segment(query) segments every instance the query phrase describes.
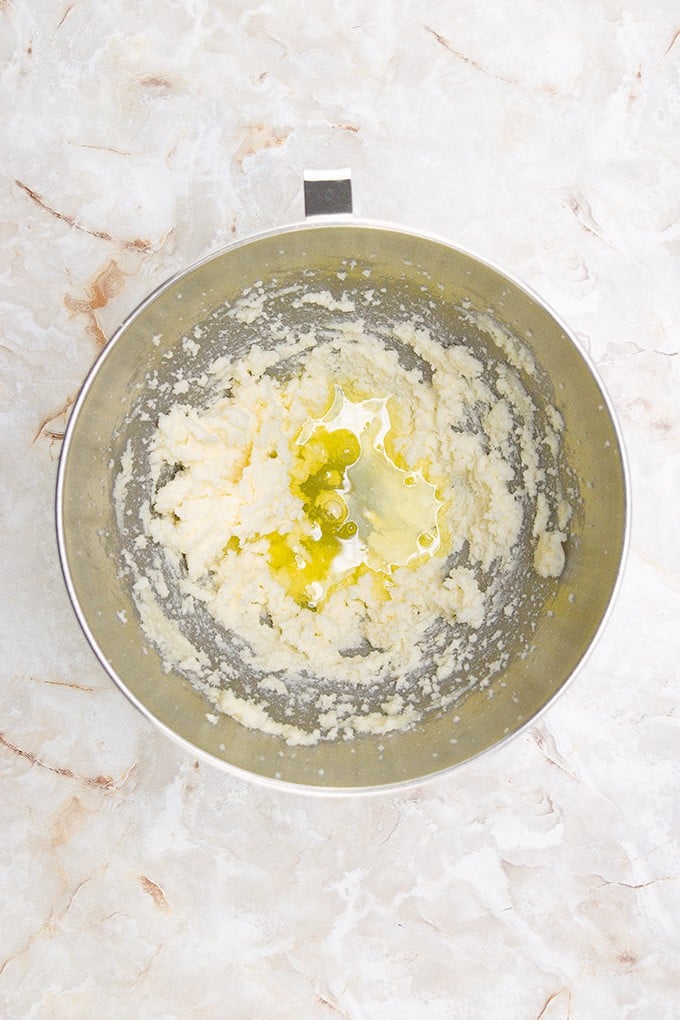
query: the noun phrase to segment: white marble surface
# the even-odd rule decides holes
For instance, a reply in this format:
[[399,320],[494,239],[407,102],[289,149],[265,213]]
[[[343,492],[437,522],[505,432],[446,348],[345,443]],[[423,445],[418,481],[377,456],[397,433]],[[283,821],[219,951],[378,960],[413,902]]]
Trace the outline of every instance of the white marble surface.
[[[234,0],[0,0],[0,253],[0,413],[2,588],[0,723],[0,1014],[4,1018],[396,1018],[400,1020],[672,1018],[680,1011],[677,811],[680,434],[680,147],[680,16],[672,0],[499,0],[246,5]],[[531,284],[572,324],[598,365],[622,421],[632,472],[635,507],[631,551],[623,587],[608,627],[586,669],[534,727],[502,749],[417,790],[365,799],[308,799],[231,779],[164,740],[119,694],[90,653],[68,603],[57,561],[51,514],[56,465],[67,410],[104,339],[150,288],[192,260],[238,236],[300,218],[303,166],[352,166],[357,213],[440,233],[493,259]]]

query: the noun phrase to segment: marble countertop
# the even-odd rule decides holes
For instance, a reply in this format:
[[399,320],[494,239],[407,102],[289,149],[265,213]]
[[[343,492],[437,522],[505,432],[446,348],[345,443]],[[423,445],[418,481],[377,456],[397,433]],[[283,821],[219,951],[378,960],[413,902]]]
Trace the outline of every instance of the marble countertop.
[[[1,205],[0,210],[0,512],[3,568],[0,715],[0,1014],[5,1018],[395,1018],[399,1020],[670,1018],[678,1015],[679,891],[677,734],[680,580],[677,504],[680,497],[680,22],[676,5],[638,0],[362,3],[245,5],[237,1],[0,0]],[[356,213],[440,234],[497,262],[532,286],[570,323],[596,363],[620,417],[630,461],[634,501],[632,541],[624,582],[610,622],[584,671],[533,727],[500,749],[420,788],[361,799],[306,798],[233,779],[170,743],[133,709],[101,670],[79,630],[62,582],[53,528],[54,482],[65,421],[79,386],[106,338],[148,291],[175,271],[235,238],[300,219],[303,167],[352,166]]]

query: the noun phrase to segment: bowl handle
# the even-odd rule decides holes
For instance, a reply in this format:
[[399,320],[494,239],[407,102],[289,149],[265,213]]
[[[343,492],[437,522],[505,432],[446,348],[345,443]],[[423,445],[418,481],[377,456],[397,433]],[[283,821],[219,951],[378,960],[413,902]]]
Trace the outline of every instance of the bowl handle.
[[305,213],[306,218],[316,216],[344,216],[351,215],[353,211],[352,203],[351,170],[347,168],[333,170],[304,170],[304,191]]

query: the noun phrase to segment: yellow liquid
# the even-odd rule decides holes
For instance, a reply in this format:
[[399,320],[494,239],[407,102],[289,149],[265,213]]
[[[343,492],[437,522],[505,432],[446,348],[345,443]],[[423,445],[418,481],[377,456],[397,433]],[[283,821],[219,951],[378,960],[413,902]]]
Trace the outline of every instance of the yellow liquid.
[[355,581],[361,572],[372,571],[386,598],[393,569],[437,552],[441,543],[437,517],[442,502],[436,497],[435,488],[420,472],[399,467],[385,450],[385,439],[393,427],[387,406],[390,396],[354,402],[336,385],[333,403],[322,419],[308,419],[296,441],[290,489],[301,499],[310,526],[305,533],[270,534],[270,567],[275,577],[282,583],[300,606],[315,610],[334,586]]

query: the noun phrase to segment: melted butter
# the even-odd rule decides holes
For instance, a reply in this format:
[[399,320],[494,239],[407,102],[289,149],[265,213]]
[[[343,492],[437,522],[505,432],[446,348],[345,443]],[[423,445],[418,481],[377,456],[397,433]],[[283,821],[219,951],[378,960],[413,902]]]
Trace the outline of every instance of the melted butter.
[[392,428],[387,397],[354,401],[348,398],[340,386],[336,386],[332,405],[321,419],[308,418],[297,438],[291,480],[292,491],[301,499],[308,524],[306,531],[270,535],[270,567],[299,605],[315,610],[331,588],[342,582],[351,584],[363,571],[373,571],[387,598],[393,569],[436,553],[441,544],[437,515],[442,502],[436,497],[435,488],[420,471],[400,467],[386,449],[386,440]]

